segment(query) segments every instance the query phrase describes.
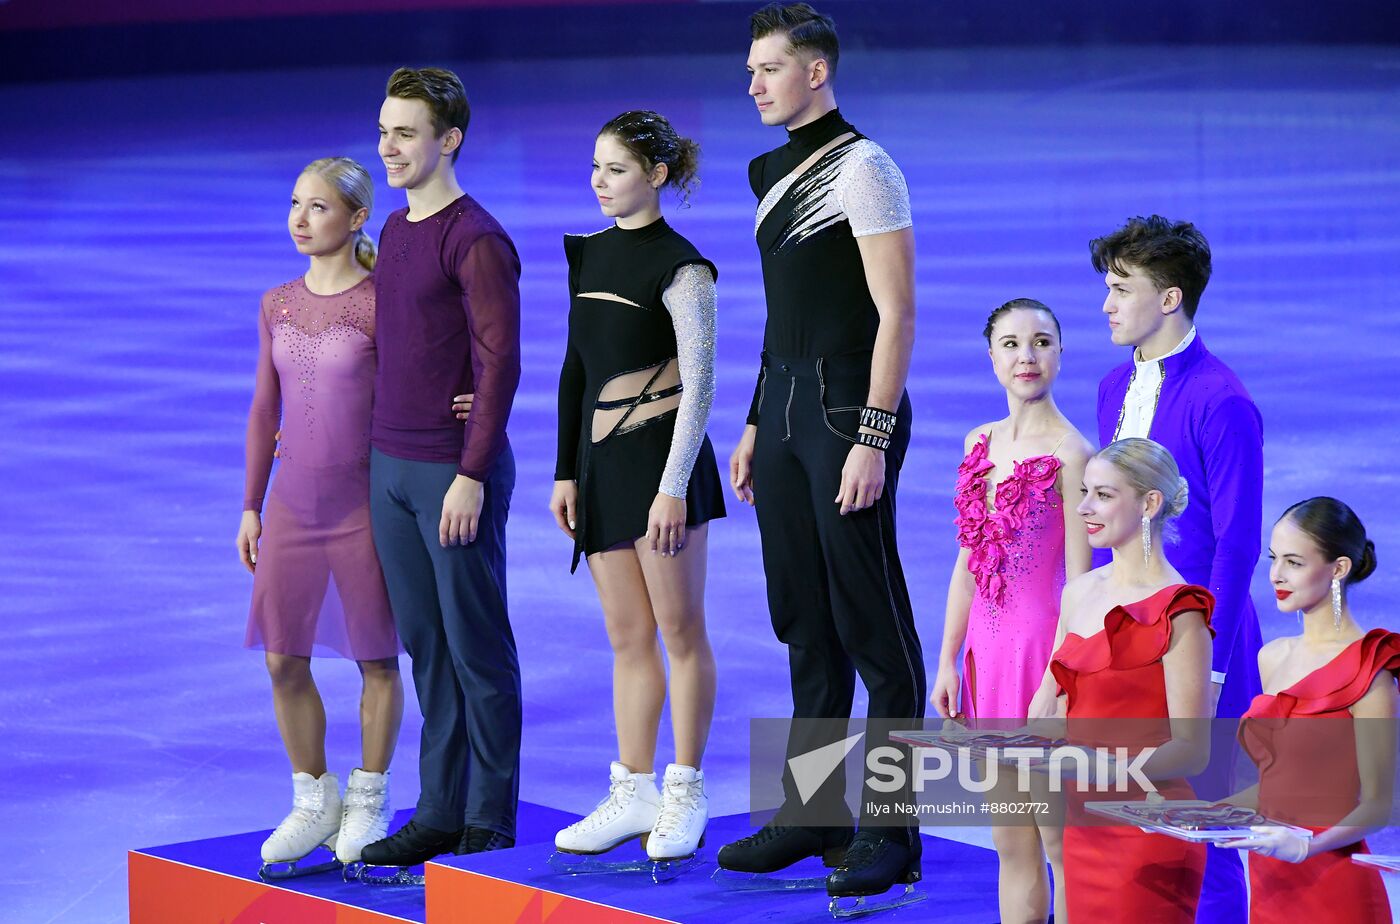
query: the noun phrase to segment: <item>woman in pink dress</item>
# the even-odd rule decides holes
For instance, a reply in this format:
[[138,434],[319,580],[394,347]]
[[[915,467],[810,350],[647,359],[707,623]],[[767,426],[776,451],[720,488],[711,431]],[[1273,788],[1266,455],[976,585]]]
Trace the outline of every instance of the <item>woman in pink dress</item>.
[[[1090,569],[1091,553],[1082,523],[1065,493],[1078,491],[1092,447],[1056,406],[1052,393],[1063,350],[1059,323],[1049,308],[1032,299],[1015,299],[992,311],[984,330],[995,375],[1007,393],[1008,417],[976,428],[967,435],[954,498],[960,550],[950,582],[939,665],[930,700],[939,715],[983,727],[1015,728],[1025,724],[1031,699],[1045,676],[1055,637],[1061,591],[1066,580]],[[1035,825],[1034,814],[1022,814],[996,822],[991,830],[1000,861],[999,890],[1002,921],[1044,921],[1050,913],[1050,884],[1045,871],[1047,854],[1059,882],[1059,829]],[[1013,801],[1016,794],[997,792],[995,802]]]
[[[297,250],[311,259],[306,275],[264,293],[259,316],[260,349],[247,433],[244,513],[237,540],[240,557],[255,579],[245,645],[264,649],[279,729],[293,769],[294,808],[262,846],[265,875],[295,875],[295,863],[323,844],[334,849],[340,862],[358,861],[361,846],[384,836],[388,820],[387,775],[402,715],[403,699],[397,659],[399,645],[370,529],[368,475],[370,409],[375,366],[373,269],[376,249],[362,229],[372,204],[373,184],[363,167],[347,158],[327,158],[310,163],[295,183],[288,222]],[[351,772],[343,804],[336,776],[326,770],[324,707],[309,669],[312,654],[334,654],[354,659],[361,669],[362,766]],[[280,459],[276,480],[266,492],[275,453]]]
[[1269,543],[1270,575],[1279,610],[1302,615],[1302,634],[1273,640],[1258,654],[1264,693],[1255,699],[1239,725],[1242,746],[1259,767],[1259,785],[1229,801],[1255,808],[1270,819],[1312,829],[1311,839],[1278,825],[1255,826],[1253,836],[1221,845],[1249,850],[1251,924],[1348,924],[1362,921],[1389,924],[1393,917],[1379,870],[1351,862],[1352,854],[1369,852],[1364,837],[1388,825],[1392,810],[1396,758],[1397,674],[1400,670],[1400,634],[1379,628],[1364,632],[1352,616],[1348,590],[1375,571],[1375,548],[1355,512],[1331,497],[1315,497],[1290,507],[1274,527]]

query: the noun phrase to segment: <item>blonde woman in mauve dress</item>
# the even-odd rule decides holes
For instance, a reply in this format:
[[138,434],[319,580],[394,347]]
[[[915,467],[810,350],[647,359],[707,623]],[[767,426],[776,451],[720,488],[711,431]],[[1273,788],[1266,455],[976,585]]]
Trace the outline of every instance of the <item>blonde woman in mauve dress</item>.
[[[369,428],[375,361],[374,245],[362,229],[372,205],[373,183],[364,168],[348,158],[325,158],[309,164],[295,182],[287,225],[298,251],[311,259],[306,275],[267,291],[261,301],[257,373],[247,432],[245,502],[237,543],[242,562],[255,577],[245,645],[265,650],[278,726],[293,769],[294,807],[262,846],[263,878],[279,878],[332,868],[336,862],[296,865],[322,845],[333,850],[339,863],[358,862],[362,846],[384,837],[389,819],[388,772],[402,716],[403,697],[397,659],[399,644],[369,525]],[[326,771],[325,709],[309,668],[312,654],[354,658],[361,672],[362,767],[352,769],[343,801],[336,775]],[[277,476],[267,492],[274,454],[280,459]]]
[[[1085,464],[1094,449],[1057,408],[1052,393],[1063,351],[1059,323],[1049,308],[1033,299],[1014,299],[993,311],[984,329],[994,372],[1007,394],[1009,416],[969,432],[954,494],[960,551],[950,581],[941,654],[930,701],[940,716],[980,727],[1012,728],[1024,725],[1033,698],[1044,677],[1055,640],[1061,591],[1067,579],[1090,570],[1091,553],[1082,521],[1075,513]],[[1051,891],[1045,865],[1048,856],[1057,882],[1062,881],[1059,826],[1027,814],[993,820],[992,836],[1000,860],[999,897],[1002,921],[1046,921],[1050,912]],[[987,801],[1016,802],[1017,793],[997,791]]]

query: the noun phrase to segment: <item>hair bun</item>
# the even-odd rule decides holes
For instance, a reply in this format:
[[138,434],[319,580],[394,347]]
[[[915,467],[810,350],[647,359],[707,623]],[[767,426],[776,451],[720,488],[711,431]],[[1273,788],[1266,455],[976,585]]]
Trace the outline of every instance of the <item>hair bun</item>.
[[1359,561],[1354,563],[1348,582],[1352,584],[1360,582],[1374,572],[1377,564],[1374,541],[1368,538],[1365,542]]
[[1167,502],[1167,517],[1172,518],[1180,516],[1189,505],[1189,483],[1184,477],[1178,476],[1178,482],[1177,489],[1172,497]]

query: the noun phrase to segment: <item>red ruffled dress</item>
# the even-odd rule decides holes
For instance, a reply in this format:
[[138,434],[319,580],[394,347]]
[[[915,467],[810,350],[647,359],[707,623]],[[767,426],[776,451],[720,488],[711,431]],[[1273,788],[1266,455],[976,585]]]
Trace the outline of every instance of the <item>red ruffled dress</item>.
[[[1068,737],[1073,743],[1087,745],[1142,747],[1162,744],[1171,738],[1162,659],[1170,647],[1173,618],[1189,611],[1203,612],[1208,626],[1215,599],[1206,588],[1182,584],[1164,588],[1145,600],[1113,608],[1104,618],[1104,630],[1086,638],[1070,632],[1051,660],[1051,671],[1068,700]],[[1121,921],[1192,924],[1203,881],[1206,847],[1116,824],[1098,823],[1075,803],[1145,798],[1145,792],[1135,788],[1126,793],[1070,793],[1069,815],[1063,839],[1067,908],[1074,922]],[[1154,783],[1165,799],[1194,799],[1190,785],[1184,779]]]
[[[1400,672],[1400,634],[1374,628],[1331,661],[1279,693],[1257,696],[1241,721],[1239,736],[1242,746],[1259,768],[1259,811],[1270,818],[1320,831],[1337,823],[1356,807],[1361,789],[1356,762],[1356,724],[1349,710],[1370,688],[1380,671]],[[1368,851],[1364,842],[1319,854],[1298,865],[1250,853],[1251,924],[1313,924],[1393,921],[1380,871],[1351,862],[1351,854]]]

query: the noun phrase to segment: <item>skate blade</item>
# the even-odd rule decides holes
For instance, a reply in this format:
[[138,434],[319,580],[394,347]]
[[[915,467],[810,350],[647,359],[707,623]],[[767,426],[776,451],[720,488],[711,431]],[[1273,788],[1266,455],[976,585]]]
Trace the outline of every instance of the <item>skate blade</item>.
[[858,917],[885,912],[920,902],[927,898],[927,894],[916,890],[914,883],[907,883],[902,893],[898,893],[893,888],[885,893],[872,896],[846,896],[833,898],[830,903],[829,910],[834,919],[842,919]]
[[[374,886],[423,886],[425,882],[425,873],[421,872],[415,873],[411,872],[412,867],[376,866],[360,862],[350,866],[358,866],[354,878],[363,884]],[[348,866],[346,878],[349,879]]]
[[782,877],[769,874],[740,872],[720,868],[711,876],[714,882],[731,891],[777,892],[825,890],[827,882],[826,877]]
[[699,865],[702,859],[698,853],[682,858],[655,860],[645,856],[629,859],[610,858],[609,854],[585,855],[555,850],[548,859],[547,864],[556,873],[573,876],[642,873],[649,873],[655,883],[668,882]]
[[334,856],[328,861],[308,862],[309,855],[295,860],[264,862],[259,869],[258,876],[263,882],[273,882],[330,872],[340,869],[342,865]]
[[622,859],[609,856],[611,851],[601,854],[579,854],[556,850],[549,857],[547,862],[551,869],[563,875],[586,875],[643,872],[650,872],[653,861],[644,855],[631,859]]
[[700,865],[702,859],[698,852],[686,857],[651,860],[651,873],[653,881],[658,884],[669,882]]

